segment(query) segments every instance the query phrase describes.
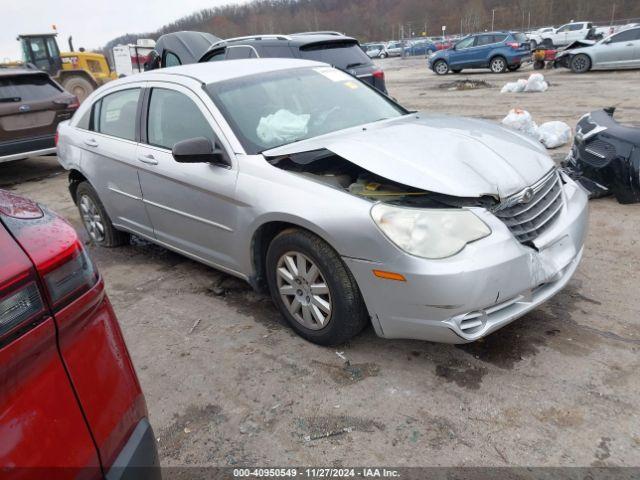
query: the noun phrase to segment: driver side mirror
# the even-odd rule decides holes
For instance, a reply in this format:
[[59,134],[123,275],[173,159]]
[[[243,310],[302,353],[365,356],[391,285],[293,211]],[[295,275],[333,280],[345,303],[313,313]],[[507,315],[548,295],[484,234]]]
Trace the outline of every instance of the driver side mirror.
[[230,162],[224,150],[213,144],[210,139],[203,137],[197,137],[177,142],[172,149],[172,155],[177,162],[184,163],[211,163],[219,165],[230,166]]

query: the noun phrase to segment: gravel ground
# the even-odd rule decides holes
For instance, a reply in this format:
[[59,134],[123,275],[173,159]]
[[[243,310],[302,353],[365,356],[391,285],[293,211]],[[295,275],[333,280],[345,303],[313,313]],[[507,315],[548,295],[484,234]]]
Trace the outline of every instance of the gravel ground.
[[[640,466],[640,368],[639,229],[640,207],[620,205],[610,198],[591,202],[590,229],[583,261],[568,287],[548,303],[484,340],[462,347],[415,341],[389,341],[377,338],[370,328],[339,350],[314,346],[297,337],[285,326],[267,297],[252,292],[245,283],[141,240],[115,250],[88,247],[104,277],[145,392],[163,465],[290,465],[501,466],[510,465],[571,466]],[[408,107],[499,120],[514,106],[529,110],[537,122],[562,119],[574,127],[578,118],[589,110],[610,105],[619,106],[618,118],[630,122],[640,122],[640,71],[573,74],[565,70],[546,72],[552,87],[540,94],[499,94],[504,82],[527,76],[531,71],[494,75],[483,71],[438,77],[424,67],[424,59],[381,61],[385,69],[390,94]],[[55,157],[44,157],[1,166],[0,185],[49,205],[71,221],[86,238]],[[465,77],[490,83],[485,89],[457,91],[439,86]],[[561,160],[567,147],[550,153]]]

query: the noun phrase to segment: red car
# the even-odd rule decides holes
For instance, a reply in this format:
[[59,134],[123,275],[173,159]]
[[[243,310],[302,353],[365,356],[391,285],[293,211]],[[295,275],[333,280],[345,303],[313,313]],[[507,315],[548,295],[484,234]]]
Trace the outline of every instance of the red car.
[[155,438],[149,422],[145,400],[115,315],[105,291],[103,280],[88,256],[74,229],[62,218],[29,200],[0,189],[0,479],[126,479],[133,478],[160,479],[160,472]]

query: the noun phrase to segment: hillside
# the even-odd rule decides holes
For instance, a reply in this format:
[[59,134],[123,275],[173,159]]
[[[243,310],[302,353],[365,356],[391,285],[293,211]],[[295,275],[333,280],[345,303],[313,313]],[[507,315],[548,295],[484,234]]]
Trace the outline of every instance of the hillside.
[[493,17],[494,29],[515,28],[524,29],[529,26],[558,25],[574,19],[607,22],[613,17],[618,20],[640,17],[640,2],[636,0],[615,0],[608,2],[596,0],[351,0],[255,0],[249,3],[207,9],[188,15],[153,32],[142,32],[127,34],[110,41],[104,47],[105,51],[117,44],[134,42],[138,38],[156,38],[165,33],[182,30],[197,30],[210,32],[221,38],[260,33],[288,33],[313,30],[337,30],[356,37],[361,41],[382,40],[398,38],[400,29],[407,33],[434,35],[440,34],[442,24],[446,25],[448,33],[477,31],[491,28]]

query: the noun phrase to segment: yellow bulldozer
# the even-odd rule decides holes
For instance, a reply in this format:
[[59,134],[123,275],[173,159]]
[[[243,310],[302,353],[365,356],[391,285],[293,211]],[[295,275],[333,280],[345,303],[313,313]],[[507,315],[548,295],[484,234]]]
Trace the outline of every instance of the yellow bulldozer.
[[22,54],[24,62],[34,65],[39,69],[47,72],[68,91],[77,96],[81,103],[93,90],[107,82],[117,78],[116,72],[112,72],[104,55],[96,53],[86,52],[82,48],[78,51],[74,51],[72,37],[69,37],[69,52],[60,52],[56,39],[57,33],[45,33],[43,34],[21,34],[16,38],[21,44]]

